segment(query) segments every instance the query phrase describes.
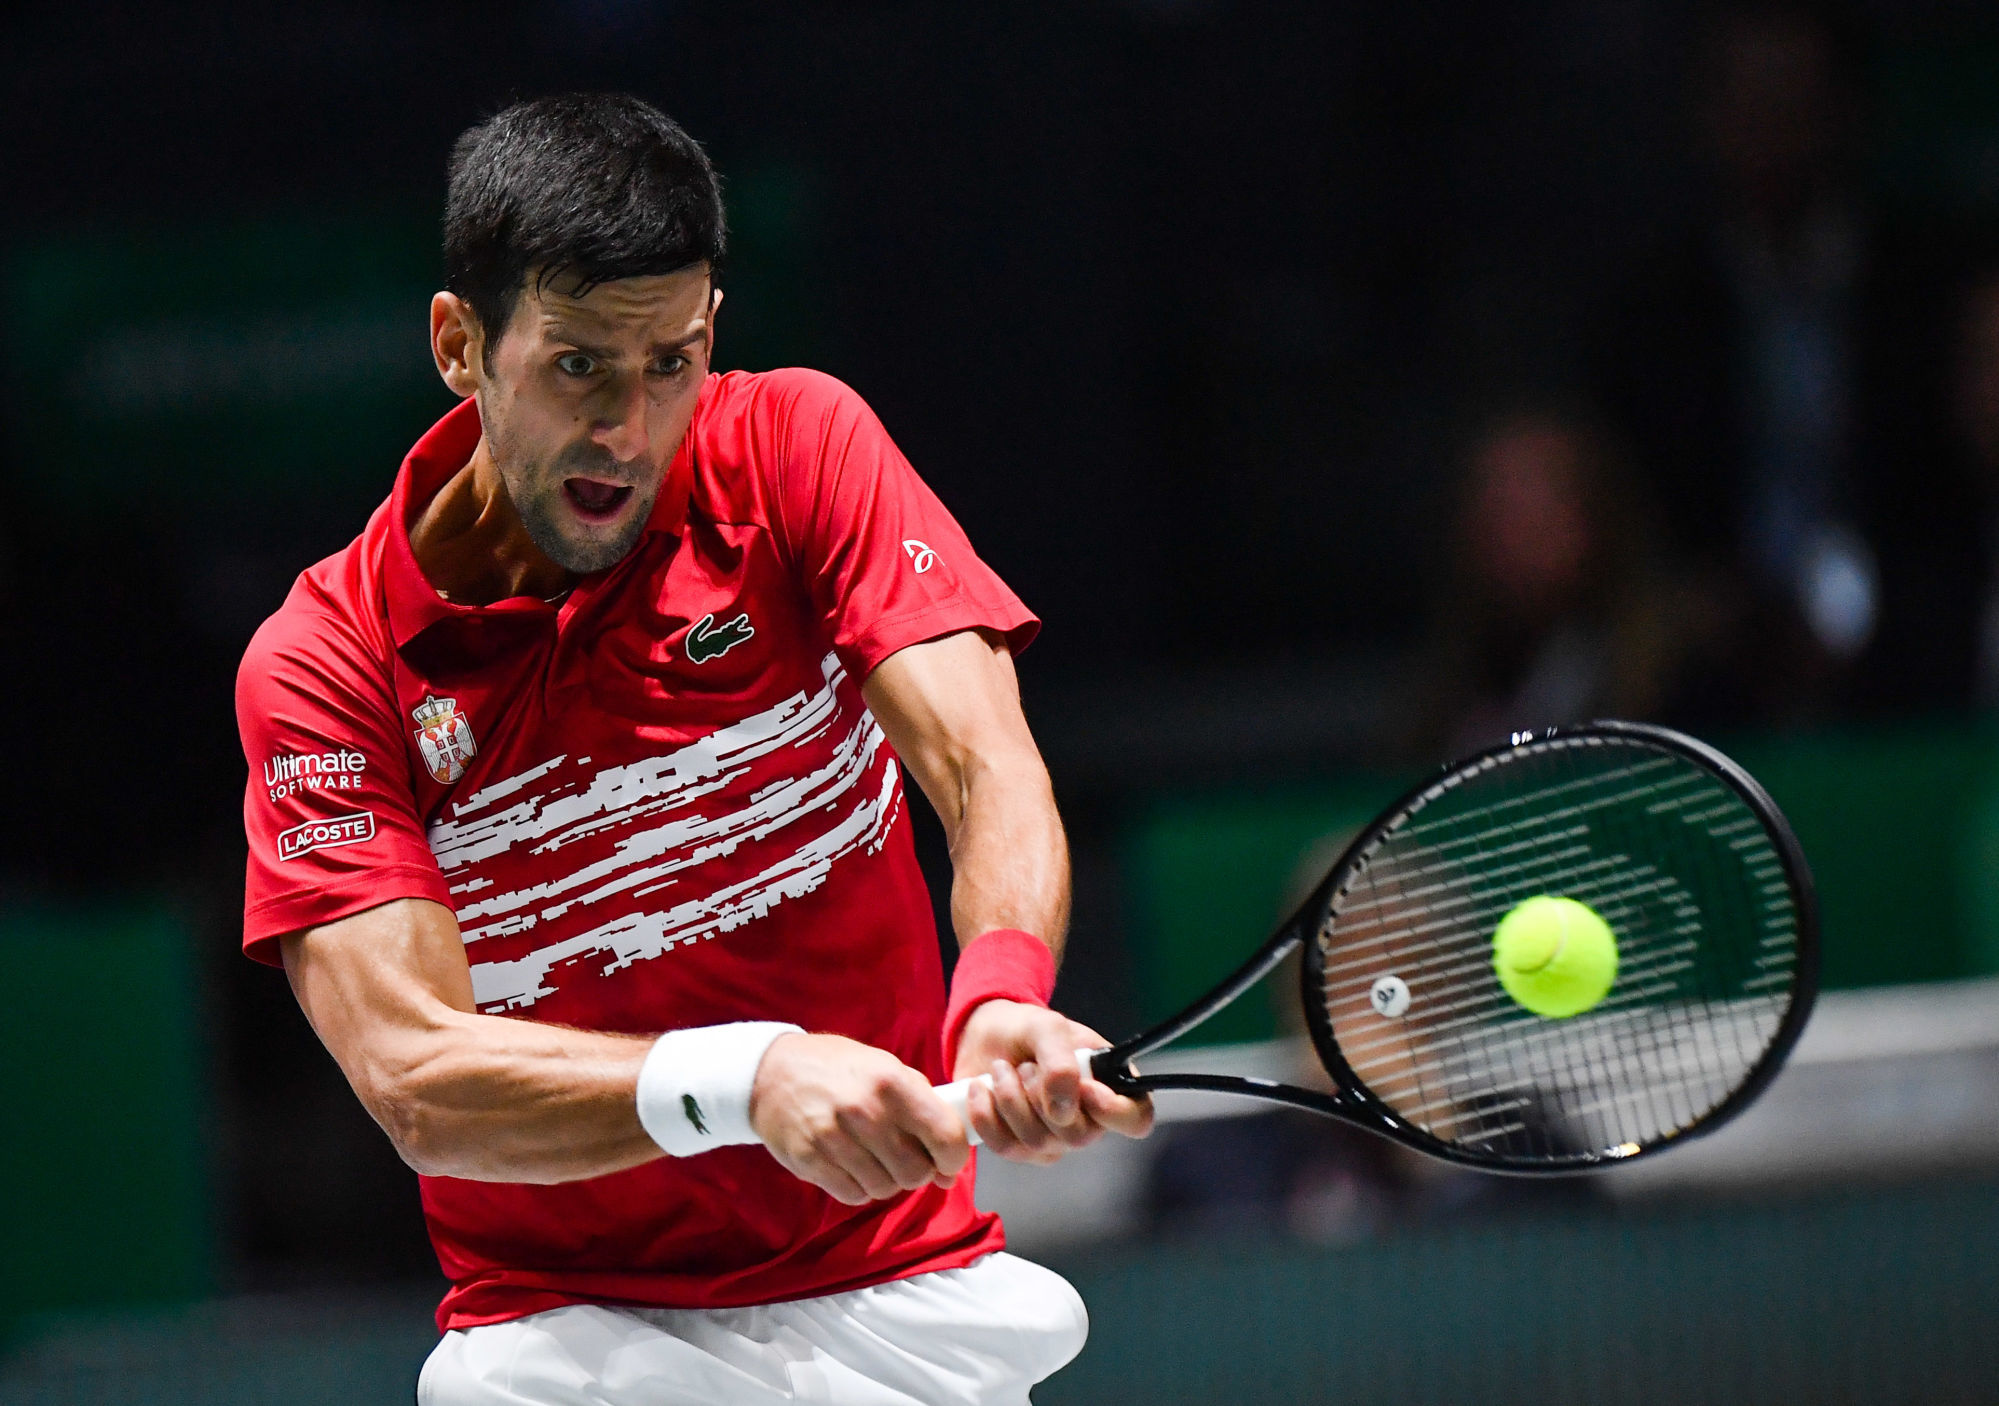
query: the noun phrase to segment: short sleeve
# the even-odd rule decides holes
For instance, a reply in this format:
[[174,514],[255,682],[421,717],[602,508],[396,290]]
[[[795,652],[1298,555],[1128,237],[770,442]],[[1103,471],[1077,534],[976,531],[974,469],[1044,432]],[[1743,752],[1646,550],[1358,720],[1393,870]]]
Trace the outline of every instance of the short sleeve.
[[768,373],[775,385],[763,411],[774,419],[759,438],[777,450],[767,470],[775,497],[774,525],[794,558],[815,609],[849,672],[863,679],[884,659],[902,648],[963,629],[982,627],[1002,634],[1016,654],[1034,637],[1040,622],[974,551],[965,533],[896,447],[860,395],[832,377],[808,370]]
[[428,847],[412,793],[407,757],[384,667],[370,661],[360,643],[344,638],[339,622],[294,614],[289,606],[258,631],[239,669],[236,698],[239,729],[249,770],[244,815],[248,843],[244,943],[247,955],[273,965],[280,964],[277,937],[342,918],[398,898],[421,897],[449,904],[448,888]]

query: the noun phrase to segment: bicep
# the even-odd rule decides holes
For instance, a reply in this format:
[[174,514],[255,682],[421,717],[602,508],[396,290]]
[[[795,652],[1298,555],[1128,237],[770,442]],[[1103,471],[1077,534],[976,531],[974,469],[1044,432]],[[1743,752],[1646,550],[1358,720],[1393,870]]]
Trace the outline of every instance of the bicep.
[[402,1066],[422,1058],[422,1050],[438,1032],[475,1011],[469,967],[455,917],[447,907],[425,899],[399,899],[329,923],[288,934],[280,940],[284,964],[292,988],[311,1025],[365,1099],[370,1088]]

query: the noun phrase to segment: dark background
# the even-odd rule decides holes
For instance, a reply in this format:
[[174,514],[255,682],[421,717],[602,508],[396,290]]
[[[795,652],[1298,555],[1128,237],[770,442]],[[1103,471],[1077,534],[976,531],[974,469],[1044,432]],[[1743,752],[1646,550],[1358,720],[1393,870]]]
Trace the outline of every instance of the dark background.
[[[410,1179],[338,1079],[275,974],[239,957],[242,762],[230,699],[236,659],[297,572],[355,535],[411,442],[447,405],[422,341],[447,149],[457,131],[514,97],[567,88],[627,88],[657,102],[706,143],[727,181],[734,235],[717,359],[724,368],[810,363],[855,385],[991,561],[1048,624],[1022,668],[1027,700],[1077,838],[1079,938],[1064,997],[1080,1017],[1120,1027],[1139,1014],[1121,837],[1163,787],[1281,784],[1352,768],[1385,775],[1440,758],[1447,740],[1401,729],[1453,578],[1453,493],[1466,432],[1495,406],[1579,406],[1597,416],[1623,298],[1713,203],[1691,101],[1705,12],[1660,0],[1395,5],[1138,0],[995,6],[570,2],[179,7],[77,3],[10,18],[0,39],[0,251],[5,251],[0,390],[0,893],[18,912],[126,901],[162,903],[191,936],[211,1246],[207,1284],[228,1290],[433,1275]],[[1885,2],[1843,11],[1864,112],[1851,179],[1864,200],[1927,240],[1904,264],[1914,402],[1941,395],[1953,314],[1927,307],[1978,266],[1999,192],[1999,27],[1989,5]],[[1783,707],[1723,689],[1679,714],[1733,737],[1972,713],[1974,693],[1937,671],[1896,669],[1901,690],[1866,687],[1856,682]],[[1894,459],[1882,540],[1968,515],[1942,450]],[[1671,503],[1645,520],[1661,554],[1676,552]],[[1985,588],[1968,566],[1943,587],[1968,601]],[[1933,405],[1909,440],[1946,436]]]

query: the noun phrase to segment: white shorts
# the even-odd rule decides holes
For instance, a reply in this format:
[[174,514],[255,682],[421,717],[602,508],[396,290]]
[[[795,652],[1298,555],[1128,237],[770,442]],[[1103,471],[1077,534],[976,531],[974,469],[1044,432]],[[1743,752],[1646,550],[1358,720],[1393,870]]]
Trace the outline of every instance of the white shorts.
[[1025,1406],[1030,1388],[1075,1358],[1087,1336],[1087,1311],[1072,1285],[1048,1269],[1005,1253],[993,1253],[962,1269],[939,1271],[836,1295],[736,1309],[662,1309],[577,1305],[445,1335],[422,1369],[416,1394],[420,1406],[713,1406],[719,1403],[825,1403],[829,1406]]

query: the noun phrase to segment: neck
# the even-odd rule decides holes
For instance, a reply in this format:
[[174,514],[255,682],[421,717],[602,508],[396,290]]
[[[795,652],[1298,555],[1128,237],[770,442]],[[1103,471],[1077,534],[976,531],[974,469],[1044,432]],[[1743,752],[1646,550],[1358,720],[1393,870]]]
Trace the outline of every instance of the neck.
[[577,578],[543,554],[528,536],[483,435],[467,464],[448,480],[409,526],[411,546],[422,573],[439,595],[457,604],[478,606],[515,596],[553,597],[571,588]]

